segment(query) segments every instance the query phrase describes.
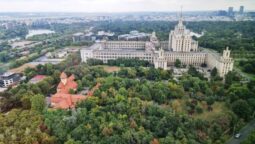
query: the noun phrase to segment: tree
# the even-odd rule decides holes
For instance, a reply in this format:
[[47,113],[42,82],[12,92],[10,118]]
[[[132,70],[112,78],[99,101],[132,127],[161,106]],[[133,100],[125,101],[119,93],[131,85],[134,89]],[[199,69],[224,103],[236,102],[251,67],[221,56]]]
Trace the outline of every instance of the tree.
[[199,114],[203,113],[203,109],[199,106],[196,106],[195,109],[198,114]]
[[43,116],[39,114],[29,110],[14,109],[10,111],[9,110],[8,114],[4,114],[0,113],[0,139],[0,143],[13,144],[18,143],[25,144],[31,143],[29,144],[36,143],[52,144],[56,143],[56,139],[52,136],[50,136],[47,132],[42,129],[43,125]]
[[69,94],[75,94],[75,90],[73,89],[69,89]]
[[31,109],[40,112],[38,113],[42,113],[43,109],[44,111],[45,105],[45,97],[42,95],[37,94],[39,95],[34,95],[31,99]]
[[69,140],[64,143],[65,144],[83,144],[79,141],[76,141],[72,139],[67,139]]
[[45,80],[42,81],[37,84],[38,86],[41,90],[43,94],[47,95],[49,93],[50,89],[50,84]]
[[225,83],[226,87],[228,87],[235,82],[239,82],[241,78],[240,77],[237,73],[238,72],[232,71],[231,71],[226,74],[228,75],[225,75]]
[[155,80],[159,78],[159,74],[158,70],[154,68],[150,68],[148,72],[147,77],[149,80]]
[[33,98],[33,93],[29,91],[30,92],[28,92],[22,96],[21,100],[23,109],[31,109],[31,100],[30,100],[32,96]]
[[249,120],[249,119],[251,115],[251,109],[248,103],[244,100],[241,99],[236,101],[232,104],[232,108],[233,112],[241,118],[243,118],[245,120]]
[[180,140],[185,137],[183,130],[179,127],[176,132],[175,134],[176,138]]
[[141,95],[141,99],[146,100],[151,100],[151,94],[149,89],[146,85],[142,85]]
[[206,100],[208,106],[209,106],[213,105],[215,101],[213,97],[208,97]]
[[172,103],[172,107],[175,111],[176,112],[181,112],[181,104],[178,100],[174,100]]
[[217,76],[218,71],[216,67],[214,67],[211,72],[211,77],[213,77]]
[[194,77],[197,77],[201,79],[204,79],[203,73],[202,75],[199,71],[196,70],[198,69],[194,68],[196,67],[190,66],[188,71],[188,75],[189,74]]
[[181,61],[178,59],[176,59],[175,63],[175,67],[180,68],[181,66]]
[[242,144],[254,144],[255,142],[255,131],[254,131],[242,142],[240,143]]

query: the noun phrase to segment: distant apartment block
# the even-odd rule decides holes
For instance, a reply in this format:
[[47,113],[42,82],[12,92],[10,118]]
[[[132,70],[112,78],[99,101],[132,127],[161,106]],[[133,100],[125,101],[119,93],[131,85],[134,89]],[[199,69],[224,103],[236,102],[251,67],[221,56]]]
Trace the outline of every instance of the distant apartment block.
[[8,72],[4,73],[4,74],[0,76],[0,87],[8,87],[14,85],[20,81],[21,79],[21,75],[16,73]]
[[239,13],[239,14],[243,14],[244,12],[244,6],[240,6]]
[[95,41],[96,39],[96,35],[95,37],[94,33],[90,32],[88,33],[79,33],[73,34],[73,38],[72,36],[73,42],[91,41]]
[[137,31],[132,31],[128,34],[119,35],[118,37],[118,40],[129,41],[145,41],[150,39],[151,35],[151,34],[141,32]]
[[106,39],[106,40],[111,39],[115,36],[115,34],[111,32],[99,31],[97,33],[89,32],[81,32],[73,34],[72,38],[73,42],[87,42],[99,40]]
[[228,16],[234,16],[234,8],[233,7],[229,7],[228,10]]

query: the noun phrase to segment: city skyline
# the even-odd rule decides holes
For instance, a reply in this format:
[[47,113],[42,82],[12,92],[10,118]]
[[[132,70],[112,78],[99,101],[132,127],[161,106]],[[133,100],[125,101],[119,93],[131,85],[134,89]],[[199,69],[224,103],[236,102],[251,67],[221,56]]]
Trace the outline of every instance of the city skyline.
[[157,12],[164,11],[179,11],[181,6],[183,6],[183,11],[194,11],[217,10],[227,10],[229,6],[234,7],[235,12],[239,10],[240,6],[244,6],[246,11],[249,10],[255,10],[255,0],[216,0],[212,1],[208,0],[198,0],[194,1],[190,0],[121,0],[123,1],[117,0],[43,0],[45,1],[39,0],[0,0],[0,12],[144,12],[153,11]]

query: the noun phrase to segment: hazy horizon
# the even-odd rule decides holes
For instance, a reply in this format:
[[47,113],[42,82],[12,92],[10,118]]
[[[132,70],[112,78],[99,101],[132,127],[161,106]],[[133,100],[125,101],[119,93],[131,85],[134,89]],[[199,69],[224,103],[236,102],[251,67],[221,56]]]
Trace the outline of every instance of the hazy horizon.
[[207,0],[0,0],[0,13],[9,12],[62,12],[71,13],[75,12],[80,13],[114,13],[137,12],[173,12],[180,11],[180,7],[183,6],[183,11],[204,11],[223,10],[227,10],[229,6],[233,6],[235,11],[238,11],[240,6],[243,5],[246,11],[255,11],[255,0],[213,0],[215,1]]

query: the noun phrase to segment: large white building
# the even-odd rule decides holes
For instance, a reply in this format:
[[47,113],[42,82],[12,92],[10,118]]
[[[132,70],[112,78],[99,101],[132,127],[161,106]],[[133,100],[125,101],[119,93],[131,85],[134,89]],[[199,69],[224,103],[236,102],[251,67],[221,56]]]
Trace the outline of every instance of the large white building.
[[81,57],[83,62],[85,62],[89,59],[97,59],[101,60],[106,63],[110,60],[121,58],[129,58],[127,59],[137,58],[148,61],[154,64],[155,68],[167,69],[174,64],[178,58],[181,62],[181,63],[187,65],[200,66],[205,63],[210,69],[217,68],[220,76],[224,77],[223,76],[233,69],[233,60],[230,56],[230,51],[228,48],[223,51],[223,55],[211,50],[198,48],[198,42],[192,39],[191,32],[184,26],[182,18],[181,18],[175,28],[175,29],[170,32],[169,37],[169,41],[159,41],[154,31],[151,36],[150,41],[105,41],[95,44],[88,48],[81,49]]

